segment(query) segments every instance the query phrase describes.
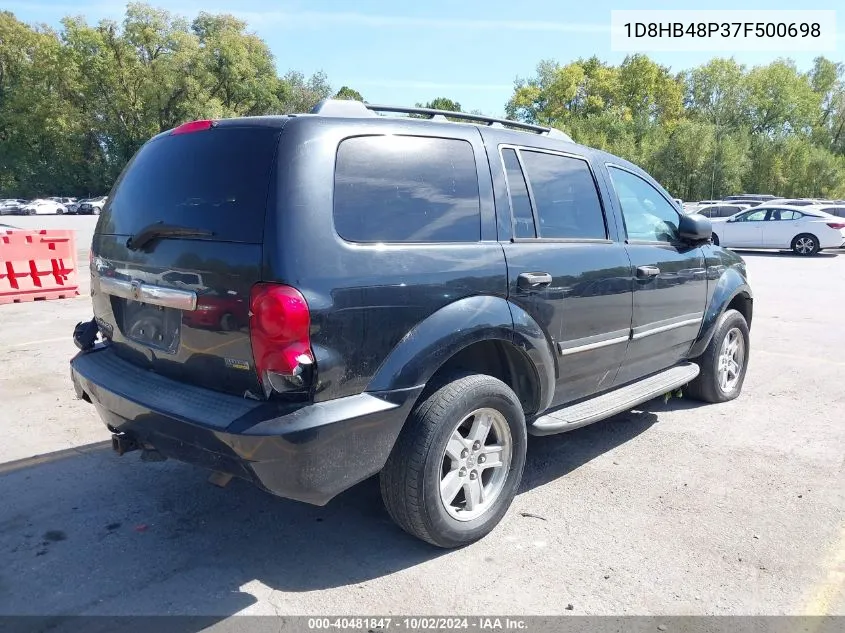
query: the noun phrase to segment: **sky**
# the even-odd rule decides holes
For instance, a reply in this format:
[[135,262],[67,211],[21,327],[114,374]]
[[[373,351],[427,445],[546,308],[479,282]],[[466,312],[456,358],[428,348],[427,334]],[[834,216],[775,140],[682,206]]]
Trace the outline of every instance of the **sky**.
[[[794,1],[776,0],[749,2],[716,0],[686,3],[624,0],[577,2],[557,0],[433,0],[405,4],[374,0],[347,2],[327,0],[294,1],[226,0],[152,0],[148,3],[192,19],[200,11],[230,13],[247,21],[250,29],[262,37],[274,53],[279,71],[298,70],[308,75],[323,70],[336,91],[344,84],[358,90],[368,102],[408,106],[443,95],[459,102],[464,110],[478,109],[489,115],[502,115],[516,78],[532,76],[539,60],[553,59],[563,64],[593,54],[610,63],[620,63],[626,54],[610,51],[610,11],[622,9],[797,9]],[[21,21],[59,26],[63,15],[84,15],[91,24],[105,18],[121,20],[126,3],[119,0],[0,0],[0,8],[12,11]],[[838,12],[836,52],[724,52],[649,53],[652,58],[676,71],[700,65],[715,56],[732,56],[748,66],[767,63],[780,56],[791,56],[802,69],[810,68],[813,58],[821,53],[836,61],[845,61],[845,11]],[[805,9],[842,9],[841,1],[817,1]]]

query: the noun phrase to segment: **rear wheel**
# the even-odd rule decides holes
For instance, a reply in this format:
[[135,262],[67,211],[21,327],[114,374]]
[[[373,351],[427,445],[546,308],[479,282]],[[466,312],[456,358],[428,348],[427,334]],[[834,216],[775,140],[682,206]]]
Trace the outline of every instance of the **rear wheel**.
[[820,250],[818,238],[811,234],[800,234],[794,238],[791,244],[792,250],[797,254],[803,256],[809,256],[817,254]]
[[220,322],[220,328],[224,331],[233,331],[237,329],[238,325],[237,321],[235,317],[232,313],[227,312],[221,317]]
[[704,353],[694,361],[700,366],[700,372],[696,379],[687,385],[683,390],[685,394],[694,399],[712,403],[726,402],[739,396],[744,382],[750,351],[750,338],[747,322],[740,312],[730,309],[723,314],[713,336]]
[[512,390],[500,380],[486,375],[473,374],[458,376],[429,393],[410,415],[380,477],[382,497],[389,514],[402,529],[423,540],[444,548],[458,547],[476,541],[492,531],[507,511],[516,493],[524,469],[527,441],[526,424],[520,402]]

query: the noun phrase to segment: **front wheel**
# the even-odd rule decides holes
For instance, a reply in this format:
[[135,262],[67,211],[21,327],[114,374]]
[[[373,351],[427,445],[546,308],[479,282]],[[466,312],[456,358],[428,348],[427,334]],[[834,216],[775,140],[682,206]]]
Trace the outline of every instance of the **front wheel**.
[[456,376],[426,396],[410,415],[380,476],[381,492],[387,510],[393,520],[405,531],[438,547],[451,548],[472,543],[489,533],[500,521],[511,504],[522,476],[526,456],[527,436],[524,414],[518,398],[502,381],[487,375],[465,374]]
[[720,242],[717,234],[713,233],[711,239],[712,239],[712,243],[716,246],[719,246]]
[[813,234],[800,234],[794,238],[791,244],[792,250],[797,254],[803,256],[809,256],[817,254],[820,249],[818,240]]
[[748,325],[742,314],[736,310],[730,309],[721,316],[713,337],[702,355],[694,360],[700,367],[700,374],[684,388],[684,393],[694,399],[712,403],[725,402],[734,399],[740,395],[747,369],[750,352],[750,338]]

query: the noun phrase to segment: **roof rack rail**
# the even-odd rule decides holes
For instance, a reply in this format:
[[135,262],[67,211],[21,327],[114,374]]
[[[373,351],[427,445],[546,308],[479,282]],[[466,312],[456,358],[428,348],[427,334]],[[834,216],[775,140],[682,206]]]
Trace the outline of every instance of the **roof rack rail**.
[[380,105],[348,100],[324,99],[311,110],[311,114],[319,114],[325,116],[347,117],[362,116],[377,116],[377,113],[384,112],[423,115],[427,116],[432,120],[443,121],[449,118],[482,123],[491,127],[503,127],[532,132],[571,142],[571,137],[565,133],[555,128],[481,115],[428,108]]

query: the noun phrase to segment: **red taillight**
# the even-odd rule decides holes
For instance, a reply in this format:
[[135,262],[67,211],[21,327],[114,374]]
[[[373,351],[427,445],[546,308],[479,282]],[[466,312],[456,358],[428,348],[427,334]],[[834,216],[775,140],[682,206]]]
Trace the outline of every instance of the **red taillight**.
[[828,226],[833,229],[838,230],[845,229],[845,223],[827,223],[827,227]]
[[209,120],[197,120],[195,121],[187,122],[173,129],[170,134],[173,135],[182,134],[200,131],[207,130],[213,127],[215,121]]
[[302,293],[287,285],[259,283],[252,287],[250,299],[250,334],[255,364],[266,396],[274,390],[281,391],[305,388],[307,380],[306,372],[310,370],[314,360],[310,345],[310,311]]

